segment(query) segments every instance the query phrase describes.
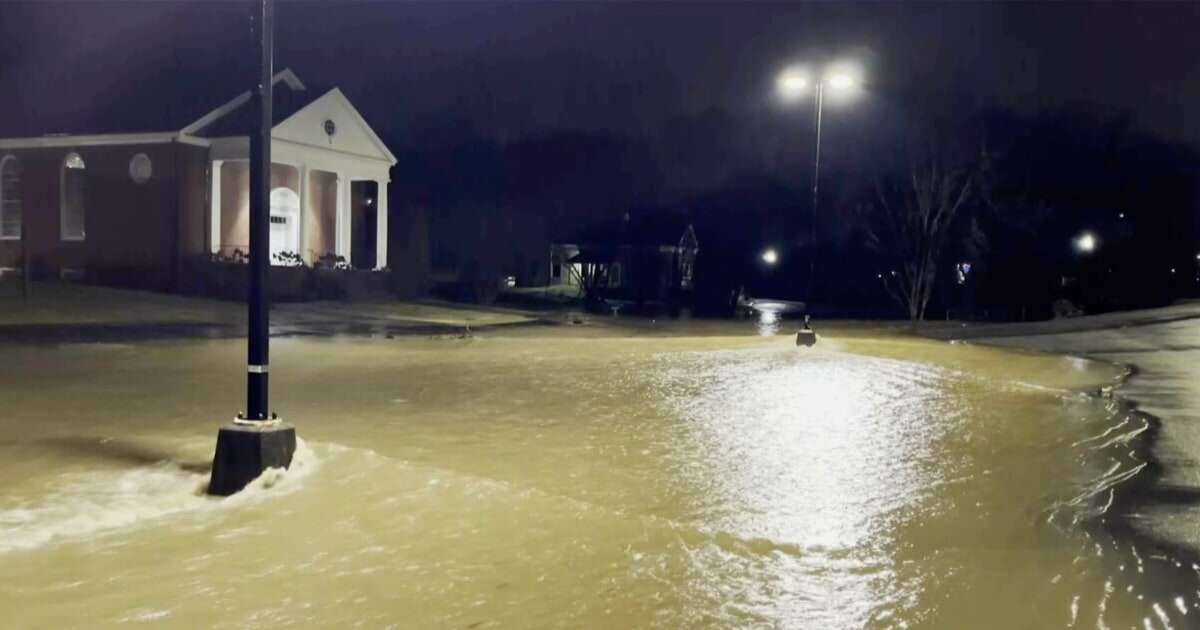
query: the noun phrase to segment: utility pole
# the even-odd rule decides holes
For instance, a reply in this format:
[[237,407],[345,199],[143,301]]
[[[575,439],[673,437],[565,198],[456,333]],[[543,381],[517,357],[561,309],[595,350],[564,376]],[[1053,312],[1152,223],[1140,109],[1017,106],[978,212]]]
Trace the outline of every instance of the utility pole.
[[808,299],[810,303],[807,310],[811,313],[811,308],[815,303],[817,277],[815,269],[817,254],[817,224],[819,197],[819,184],[823,94],[824,81],[817,81],[815,90],[816,108],[816,131],[814,165],[814,176],[812,190],[812,216],[810,226],[810,255],[809,294]]
[[218,495],[229,495],[237,492],[268,468],[286,468],[290,466],[296,445],[295,428],[281,422],[269,409],[269,261],[270,257],[269,198],[271,160],[274,0],[260,0],[262,13],[257,21],[260,44],[260,77],[253,101],[256,107],[256,125],[250,136],[250,248],[248,296],[247,408],[232,423],[220,428],[208,493]]

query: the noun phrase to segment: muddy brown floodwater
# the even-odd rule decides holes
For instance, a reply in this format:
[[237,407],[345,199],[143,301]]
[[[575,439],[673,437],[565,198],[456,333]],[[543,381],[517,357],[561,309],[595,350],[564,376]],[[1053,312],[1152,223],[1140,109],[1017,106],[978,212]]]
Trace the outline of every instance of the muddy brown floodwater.
[[903,338],[865,330],[829,334],[813,349],[797,349],[789,336],[765,336],[730,323],[725,329],[677,327],[666,334],[545,328],[460,339],[279,338],[272,346],[272,386],[277,410],[298,426],[303,442],[292,470],[266,476],[240,495],[223,500],[201,495],[218,424],[236,412],[242,397],[243,345],[230,339],[2,346],[0,393],[0,625],[18,628],[176,627],[619,628],[1093,628],[1196,627],[1197,569],[1184,554],[1119,534],[1120,496],[1146,475],[1146,420],[1109,398],[1085,392],[1117,383],[1122,373],[1108,364]]

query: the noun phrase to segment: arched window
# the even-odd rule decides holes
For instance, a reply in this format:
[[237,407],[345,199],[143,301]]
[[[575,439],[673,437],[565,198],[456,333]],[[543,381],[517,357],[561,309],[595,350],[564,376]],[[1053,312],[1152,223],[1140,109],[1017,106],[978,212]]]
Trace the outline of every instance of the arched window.
[[60,192],[60,235],[62,240],[84,240],[86,234],[85,227],[85,199],[86,165],[79,153],[70,153],[64,159],[61,171]]
[[22,204],[20,186],[20,164],[17,158],[11,154],[0,158],[0,239],[9,240],[21,239],[22,234]]

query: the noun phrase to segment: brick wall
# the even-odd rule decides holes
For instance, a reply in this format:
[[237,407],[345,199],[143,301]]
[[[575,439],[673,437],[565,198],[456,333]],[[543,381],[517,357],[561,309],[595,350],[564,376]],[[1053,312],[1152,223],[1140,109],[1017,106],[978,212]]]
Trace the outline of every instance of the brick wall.
[[[23,228],[35,270],[53,274],[64,268],[79,269],[96,276],[131,275],[127,282],[118,279],[115,283],[170,289],[176,273],[181,252],[194,247],[204,228],[195,224],[205,219],[202,210],[207,152],[204,148],[172,144],[155,144],[2,150],[0,154],[17,156],[22,165]],[[85,238],[79,242],[60,239],[60,186],[62,165],[68,153],[79,153],[86,166],[84,177]],[[142,152],[150,158],[152,173],[148,182],[136,183],[130,175],[130,159]],[[0,266],[20,266],[21,241],[0,241]],[[201,188],[198,205],[192,191]]]

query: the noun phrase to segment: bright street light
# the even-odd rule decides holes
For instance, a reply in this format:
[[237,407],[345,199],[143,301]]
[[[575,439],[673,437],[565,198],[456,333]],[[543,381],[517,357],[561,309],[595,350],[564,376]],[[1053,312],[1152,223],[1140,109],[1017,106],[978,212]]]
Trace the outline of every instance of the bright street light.
[[837,73],[828,78],[827,82],[833,89],[842,90],[848,89],[854,86],[856,82],[853,76],[845,73]]
[[1099,244],[1099,240],[1093,232],[1086,231],[1079,234],[1074,240],[1073,244],[1075,251],[1081,254],[1091,254],[1096,250]]
[[800,66],[792,66],[783,70],[776,78],[776,89],[779,97],[784,101],[793,102],[808,91],[810,85],[815,86],[815,95],[827,88],[837,91],[845,91],[858,86],[858,80],[854,73],[849,70],[841,69],[826,71],[815,82],[811,78],[811,74]]
[[763,252],[761,257],[764,263],[774,266],[778,261],[778,255],[775,249],[769,248]]
[[783,100],[790,101],[798,99],[806,90],[808,86],[808,78],[805,73],[797,69],[789,69],[780,74],[776,82],[777,91]]

